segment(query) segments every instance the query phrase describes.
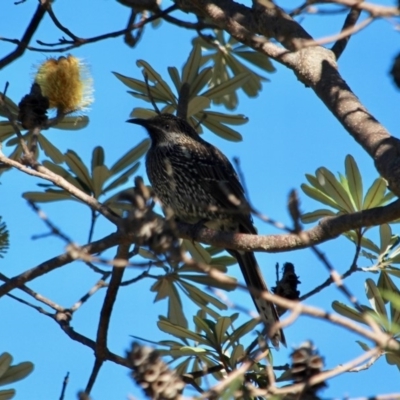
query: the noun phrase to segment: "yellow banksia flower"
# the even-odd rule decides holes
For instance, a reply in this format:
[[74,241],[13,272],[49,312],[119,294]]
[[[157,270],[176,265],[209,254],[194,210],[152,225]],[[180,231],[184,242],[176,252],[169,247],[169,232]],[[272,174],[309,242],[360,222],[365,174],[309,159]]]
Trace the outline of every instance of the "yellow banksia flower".
[[67,57],[62,56],[57,59],[53,58],[49,58],[39,66],[38,71],[35,77],[35,82],[39,84],[43,94],[49,98],[50,108],[56,108],[58,112],[67,113],[77,111],[82,111],[90,105],[93,101],[92,92],[93,92],[92,79],[85,64],[81,60],[69,54]]

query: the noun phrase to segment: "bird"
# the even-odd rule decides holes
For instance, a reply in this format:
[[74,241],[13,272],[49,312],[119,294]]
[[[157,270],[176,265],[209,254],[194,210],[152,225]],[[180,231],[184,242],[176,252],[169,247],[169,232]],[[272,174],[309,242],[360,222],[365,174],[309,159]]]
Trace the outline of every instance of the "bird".
[[[257,234],[245,196],[243,187],[233,166],[227,157],[217,148],[200,137],[194,128],[184,119],[171,114],[159,114],[148,119],[134,118],[127,121],[145,128],[151,140],[151,145],[146,155],[146,170],[149,180],[158,199],[165,208],[172,210],[177,220],[191,224],[202,224],[211,229],[249,234]],[[279,348],[279,342],[286,346],[285,337],[281,329],[271,334],[270,328],[279,318],[274,304],[258,296],[256,292],[269,291],[253,252],[226,249],[238,262],[247,287],[256,291],[249,291],[265,326],[268,337],[275,348]]]

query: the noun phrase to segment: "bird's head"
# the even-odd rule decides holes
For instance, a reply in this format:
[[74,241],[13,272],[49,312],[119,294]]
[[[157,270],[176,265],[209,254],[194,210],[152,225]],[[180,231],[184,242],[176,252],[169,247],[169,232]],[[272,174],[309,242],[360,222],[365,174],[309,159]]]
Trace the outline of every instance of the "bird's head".
[[161,114],[148,119],[137,118],[126,120],[128,122],[140,125],[145,127],[151,139],[154,144],[164,144],[182,142],[183,140],[191,138],[197,141],[199,140],[199,136],[192,126],[185,120],[170,114]]

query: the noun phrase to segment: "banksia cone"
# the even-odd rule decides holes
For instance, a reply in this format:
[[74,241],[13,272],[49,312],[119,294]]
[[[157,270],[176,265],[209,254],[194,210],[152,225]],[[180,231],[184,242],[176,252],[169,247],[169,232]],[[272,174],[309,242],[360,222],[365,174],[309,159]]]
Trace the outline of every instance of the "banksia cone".
[[181,392],[184,387],[184,383],[174,370],[170,370],[167,365],[160,357],[157,351],[147,346],[142,346],[137,343],[133,343],[131,351],[127,353],[127,358],[133,371],[132,376],[136,383],[141,386],[146,395],[153,400],[178,400],[182,399]]
[[59,113],[66,113],[83,110],[91,104],[93,100],[92,95],[92,80],[85,65],[78,59],[69,54],[67,57],[62,56],[57,59],[50,58],[41,64],[35,78],[35,82],[39,84],[42,90],[43,95],[48,96],[50,103],[50,108],[56,108]]
[[[323,358],[319,355],[316,349],[310,341],[306,341],[291,353],[292,362],[291,371],[293,379],[295,383],[303,383],[308,382],[310,378],[321,372],[324,366]],[[307,393],[314,393],[318,390],[326,386],[326,382],[321,382],[305,389]]]

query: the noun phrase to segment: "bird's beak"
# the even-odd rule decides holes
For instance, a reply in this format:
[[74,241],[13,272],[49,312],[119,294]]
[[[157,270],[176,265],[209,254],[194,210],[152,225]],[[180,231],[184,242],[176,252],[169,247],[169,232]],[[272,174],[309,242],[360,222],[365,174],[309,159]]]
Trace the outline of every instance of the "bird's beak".
[[134,119],[129,119],[125,122],[127,122],[143,126],[144,127],[148,127],[149,123],[149,120],[140,118],[132,118]]

